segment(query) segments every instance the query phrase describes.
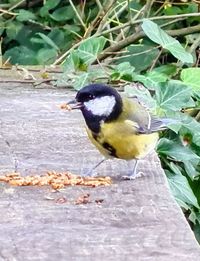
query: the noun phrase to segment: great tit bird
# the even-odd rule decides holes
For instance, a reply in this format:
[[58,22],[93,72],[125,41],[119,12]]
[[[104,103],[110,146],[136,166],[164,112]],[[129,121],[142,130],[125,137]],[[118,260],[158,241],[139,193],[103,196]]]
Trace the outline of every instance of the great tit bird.
[[76,95],[75,100],[68,102],[72,110],[73,109],[80,109],[85,120],[87,133],[90,140],[105,157],[105,159],[99,162],[93,169],[93,170],[105,160],[109,158],[115,158],[127,160],[135,159],[136,161],[132,175],[129,176],[130,179],[134,177],[136,173],[137,165],[139,159],[143,158],[155,148],[159,137],[157,132],[165,127],[165,120],[154,118],[143,105],[139,101],[128,98],[123,98],[117,91],[117,90],[104,84],[91,84],[81,89]]

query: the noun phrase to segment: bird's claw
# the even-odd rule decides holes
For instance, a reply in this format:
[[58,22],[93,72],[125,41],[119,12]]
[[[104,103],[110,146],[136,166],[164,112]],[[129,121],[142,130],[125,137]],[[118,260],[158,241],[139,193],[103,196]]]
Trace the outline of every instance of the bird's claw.
[[143,172],[138,172],[138,173],[130,175],[123,175],[121,179],[124,180],[133,180],[137,178],[140,178],[145,175],[144,174]]

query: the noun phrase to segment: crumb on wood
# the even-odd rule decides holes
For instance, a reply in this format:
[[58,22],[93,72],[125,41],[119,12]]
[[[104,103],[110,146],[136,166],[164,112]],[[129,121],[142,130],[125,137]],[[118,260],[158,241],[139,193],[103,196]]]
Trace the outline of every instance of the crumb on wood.
[[78,175],[73,174],[69,172],[61,172],[49,171],[44,174],[38,175],[33,175],[23,176],[19,173],[9,173],[0,177],[0,182],[5,182],[13,186],[50,186],[55,190],[61,189],[67,186],[72,186],[79,185],[92,187],[105,186],[109,186],[113,183],[110,177],[82,177]]

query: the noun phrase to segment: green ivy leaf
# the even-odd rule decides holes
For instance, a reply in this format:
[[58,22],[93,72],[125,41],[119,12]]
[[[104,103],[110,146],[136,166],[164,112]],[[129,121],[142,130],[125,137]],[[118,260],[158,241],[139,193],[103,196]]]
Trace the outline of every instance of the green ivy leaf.
[[149,72],[144,75],[134,75],[134,81],[138,81],[144,84],[148,89],[153,90],[158,86],[158,83],[166,82],[168,78],[168,76],[166,74],[154,71],[150,71],[152,72]]
[[5,22],[4,21],[0,21],[0,37],[2,35],[6,27]]
[[38,64],[37,58],[36,57],[36,53],[32,50],[24,46],[16,46],[6,51],[3,56],[5,60],[10,59],[11,64],[16,64],[25,65],[29,64],[30,65],[34,65]]
[[92,38],[85,41],[81,44],[77,50],[77,53],[85,63],[89,65],[90,64],[96,60],[98,56],[98,54],[100,54],[104,48],[106,41],[107,41],[105,37],[102,36],[97,38]]
[[132,75],[135,68],[132,66],[131,66],[129,62],[124,62],[122,63],[121,63],[117,65],[112,67],[113,69],[113,71],[111,75],[110,76],[111,80],[113,80],[113,81],[122,79],[128,81],[132,81]]
[[143,75],[134,74],[134,81],[138,81],[144,84],[147,88],[151,90],[155,90],[158,86],[158,83],[166,82],[171,77],[176,73],[177,69],[178,68],[174,65],[168,64],[170,65],[165,65],[158,67],[151,71]]
[[43,41],[53,48],[54,49],[58,51],[59,49],[59,48],[49,37],[42,33],[36,33],[36,35],[40,36],[43,40]]
[[49,16],[53,19],[58,22],[63,21],[67,21],[73,19],[75,16],[74,11],[71,6],[64,6],[62,7],[61,7],[55,10],[55,11]]
[[166,8],[164,8],[164,14],[167,15],[175,15],[183,13],[182,9],[179,7],[171,5],[172,6],[166,6]]
[[51,10],[55,8],[60,2],[62,0],[47,0],[44,5],[44,6],[40,8],[39,12],[41,17],[44,17],[49,15],[49,10]]
[[167,75],[169,77],[170,77],[174,76],[177,72],[178,69],[176,65],[172,64],[168,64],[164,65],[157,67],[152,71],[157,72]]
[[87,85],[90,81],[90,74],[87,72],[82,72],[82,73],[74,78],[73,85],[74,89],[79,90],[83,87]]
[[187,174],[191,179],[192,180],[197,176],[199,175],[196,169],[197,165],[196,167],[196,164],[194,164],[191,162],[186,160],[184,161],[183,161],[185,169],[185,170]]
[[19,12],[16,18],[16,20],[23,22],[26,21],[31,20],[35,20],[36,18],[35,14],[29,11],[22,9],[20,10],[19,11]]
[[53,9],[62,1],[60,0],[49,0],[45,1],[44,7],[48,9],[49,10]]
[[200,68],[186,68],[181,71],[181,73],[180,77],[183,82],[189,86],[195,91],[200,91]]
[[180,112],[176,111],[176,112],[168,110],[165,112],[166,117],[171,118],[177,119],[177,122],[180,123],[180,126],[177,130],[179,131],[180,129],[180,134],[181,136],[183,132],[183,128],[180,127],[184,127],[184,133],[186,132],[185,129],[187,130],[188,134],[190,134],[192,138],[192,143],[200,147],[200,123],[196,121],[193,117],[190,116],[185,113]]
[[193,63],[193,56],[185,50],[181,44],[177,40],[170,36],[155,23],[147,19],[145,19],[142,25],[142,28],[145,34],[154,42],[155,42],[160,45],[164,48],[171,52],[172,55],[184,63]]
[[195,120],[195,119],[190,116],[186,114],[181,114],[182,122],[184,127],[187,128],[192,135],[192,142],[196,144],[198,146],[200,146],[200,123]]
[[157,148],[157,152],[161,155],[169,156],[170,157],[178,161],[183,161],[181,162],[187,161],[191,161],[195,163],[198,163],[200,159],[200,157],[187,147],[185,147],[171,140],[165,138],[161,138],[159,142]]
[[75,50],[76,51],[72,51],[68,57],[66,59],[62,66],[64,71],[64,72],[68,72],[83,71],[87,71],[88,67],[89,66],[85,63],[84,62],[80,57],[77,51]]
[[65,36],[64,32],[61,29],[55,28],[53,29],[52,29],[50,33],[47,36],[52,40],[54,44],[61,49],[64,49],[65,45],[66,47],[65,43],[66,39],[65,41]]
[[199,208],[199,206],[196,198],[192,190],[186,177],[182,175],[182,174],[178,167],[173,163],[172,164],[171,162],[170,167],[172,170],[173,171],[165,171],[167,176],[170,188],[175,198],[182,207],[185,207],[185,204],[191,205],[197,208]]
[[150,67],[152,63],[153,60],[156,59],[157,56],[159,52],[158,49],[155,49],[155,46],[144,44],[140,44],[136,45],[131,45],[127,47],[127,51],[125,54],[124,52],[121,58],[120,56],[116,63],[119,64],[123,62],[129,62],[135,69],[135,71],[139,72],[144,70]]
[[131,97],[136,97],[143,103],[152,111],[154,110],[156,106],[156,102],[155,99],[153,99],[149,91],[149,90],[142,86],[141,85],[137,86],[137,84],[130,84],[125,86],[124,91],[126,95],[126,96]]
[[6,24],[6,33],[9,39],[9,40],[13,40],[13,39],[15,40],[18,34],[22,29],[24,26],[21,22],[17,21],[8,21]]
[[187,87],[186,85],[182,84],[182,82],[174,80],[172,80],[165,83],[163,83],[159,84],[158,88],[156,88],[156,95],[155,95],[157,103],[158,108],[160,108],[164,110],[172,110],[177,111],[183,109],[181,108],[191,107],[195,105],[195,104],[191,97],[192,93],[192,92],[191,88]]
[[45,49],[47,48],[44,48],[40,49],[37,55],[38,63],[41,64],[45,64],[43,65],[50,64],[56,59],[57,55],[57,53],[55,49],[49,49],[51,48]]
[[68,57],[66,59],[63,65],[64,71],[71,70],[69,71],[76,70],[86,71],[88,67],[91,63],[97,59],[98,55],[103,49],[105,45],[106,41],[106,38],[102,37],[98,37],[100,38],[95,38],[89,39],[85,41],[81,44],[77,50],[72,51]]

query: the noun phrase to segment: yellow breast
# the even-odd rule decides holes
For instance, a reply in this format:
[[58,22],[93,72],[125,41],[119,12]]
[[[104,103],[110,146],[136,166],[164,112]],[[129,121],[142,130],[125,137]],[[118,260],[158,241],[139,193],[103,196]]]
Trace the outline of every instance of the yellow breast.
[[93,135],[89,129],[86,130],[91,141],[99,150],[104,156],[109,157],[115,157],[126,160],[143,158],[154,149],[158,140],[158,133],[142,134],[136,134],[133,124],[129,121],[120,120],[122,121],[116,121],[109,123],[105,123],[101,125],[101,132],[97,135]]

